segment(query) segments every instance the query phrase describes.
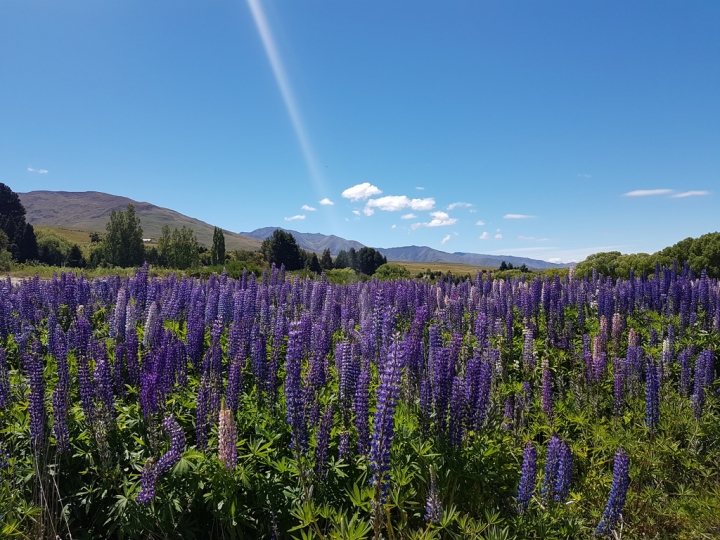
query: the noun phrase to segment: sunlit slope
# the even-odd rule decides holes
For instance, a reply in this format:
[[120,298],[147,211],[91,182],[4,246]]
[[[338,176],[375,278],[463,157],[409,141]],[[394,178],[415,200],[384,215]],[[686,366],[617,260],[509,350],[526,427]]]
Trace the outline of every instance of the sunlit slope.
[[[163,225],[180,228],[184,225],[194,230],[200,243],[206,246],[212,246],[213,225],[179,213],[173,210],[156,206],[146,202],[140,202],[124,197],[98,192],[33,191],[28,193],[18,193],[26,211],[27,220],[34,225],[57,228],[104,233],[106,224],[109,220],[111,211],[125,209],[128,204],[133,204],[137,215],[140,219],[144,237],[156,239],[160,236]],[[226,249],[231,250],[237,249],[258,250],[262,241],[224,230]]]

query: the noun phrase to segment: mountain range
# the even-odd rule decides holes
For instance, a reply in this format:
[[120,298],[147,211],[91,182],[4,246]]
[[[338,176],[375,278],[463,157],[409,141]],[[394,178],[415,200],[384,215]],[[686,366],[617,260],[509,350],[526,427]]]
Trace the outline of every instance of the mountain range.
[[[104,232],[112,210],[124,210],[128,204],[134,204],[136,215],[140,218],[144,236],[155,239],[160,237],[163,226],[178,227],[186,226],[193,229],[202,245],[208,246],[212,245],[213,225],[169,209],[119,196],[98,192],[33,191],[18,194],[25,209],[27,221],[34,225],[54,228],[88,232]],[[533,269],[542,269],[569,266],[530,258],[501,255],[492,255],[456,252],[450,253],[423,246],[406,246],[389,248],[376,248],[391,262],[450,263],[490,267],[499,266],[502,261],[518,266],[524,264]],[[358,250],[365,246],[361,243],[332,235],[317,233],[304,233],[282,228],[294,235],[301,248],[319,253],[328,248],[333,256],[352,248]],[[263,240],[271,236],[278,227],[264,227],[253,231],[240,233],[224,230],[227,249],[258,250]]]

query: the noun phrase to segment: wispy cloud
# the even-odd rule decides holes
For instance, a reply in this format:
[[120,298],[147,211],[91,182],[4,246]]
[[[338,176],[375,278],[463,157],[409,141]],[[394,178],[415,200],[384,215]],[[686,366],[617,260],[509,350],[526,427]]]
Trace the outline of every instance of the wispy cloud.
[[335,203],[328,198],[325,198],[321,200],[320,199],[319,204],[326,206],[334,205]]
[[287,221],[304,220],[306,216],[304,215],[294,215],[296,216],[287,217],[283,218]]
[[499,233],[495,235],[495,238],[498,239],[502,239],[503,235]]
[[303,205],[301,208],[302,210],[314,212],[317,209],[308,205]]
[[448,242],[451,238],[451,235],[447,234],[441,241],[441,243],[444,244]]
[[671,198],[682,198],[694,196],[703,196],[708,195],[711,193],[708,191],[700,190],[697,190],[693,191],[689,191],[677,193],[672,195]]
[[351,212],[357,216],[361,215],[360,214],[360,211],[358,210],[354,210]]
[[550,239],[548,238],[539,238],[531,236],[521,236],[523,235],[516,237],[520,240],[531,241],[547,241]]
[[394,224],[391,226],[391,229],[395,229],[397,226],[398,225]]
[[405,214],[401,216],[401,219],[406,219],[404,220],[411,219],[416,219],[417,217],[418,216],[412,213],[408,213],[410,214]]
[[421,191],[425,189],[426,188],[422,187],[418,186],[417,188],[416,186],[416,190],[421,190]]
[[383,191],[368,182],[365,182],[351,187],[344,190],[341,195],[343,197],[355,201],[364,200],[372,196],[381,194]]
[[651,196],[666,195],[672,193],[672,189],[651,189],[647,190],[636,190],[625,193],[624,196],[629,197],[638,197]]
[[484,226],[485,224],[485,222],[481,220],[480,220],[476,222],[476,225],[479,226]]
[[40,174],[47,174],[48,172],[48,170],[44,169],[36,169],[32,167],[28,167],[27,170],[28,172],[32,172]]
[[455,218],[451,218],[447,213],[440,211],[439,211],[429,213],[433,218],[430,222],[420,223],[416,223],[411,226],[412,229],[416,229],[420,227],[430,227],[447,226],[455,224],[458,220]]
[[365,215],[372,215],[376,209],[387,211],[399,211],[408,208],[417,211],[426,211],[432,209],[435,204],[435,200],[431,198],[418,199],[420,198],[411,199],[404,195],[399,196],[387,196],[368,200],[364,209]]
[[507,214],[502,217],[505,219],[531,219],[537,217],[532,215],[518,214]]
[[581,173],[577,175],[578,177],[588,179],[592,178],[592,175],[588,174],[583,174]]
[[447,210],[452,210],[459,207],[464,208],[474,206],[470,203],[462,202],[454,202],[456,203],[452,203],[448,206]]
[[486,231],[482,233],[482,234],[479,238],[480,240],[484,240],[489,239],[490,236],[489,235],[487,231]]

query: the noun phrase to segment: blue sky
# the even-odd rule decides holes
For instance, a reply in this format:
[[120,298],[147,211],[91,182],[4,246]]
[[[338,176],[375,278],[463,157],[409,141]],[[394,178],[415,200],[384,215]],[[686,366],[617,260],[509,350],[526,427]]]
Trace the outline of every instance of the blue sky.
[[66,1],[4,0],[0,5],[0,180],[16,190],[106,191],[167,207],[237,232],[269,225],[338,235],[378,247],[426,245],[443,250],[518,255],[549,260],[579,260],[596,251],[651,252],[684,238],[718,230],[718,193],[720,189],[720,2],[550,1],[546,2],[330,1]]

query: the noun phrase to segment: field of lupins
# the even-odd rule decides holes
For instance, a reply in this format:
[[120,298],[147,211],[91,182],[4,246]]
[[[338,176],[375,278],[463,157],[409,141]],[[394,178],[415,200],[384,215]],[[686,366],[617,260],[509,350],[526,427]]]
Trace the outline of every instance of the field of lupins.
[[720,428],[716,376],[720,336],[720,284],[685,268],[671,268],[617,282],[595,275],[499,280],[482,273],[474,279],[371,281],[334,286],[323,278],[301,279],[274,268],[261,277],[151,278],[145,266],[132,278],[86,279],[68,272],[50,280],[30,279],[18,284],[0,281],[0,534],[1,538],[325,538],[329,539],[532,538],[720,538]]

